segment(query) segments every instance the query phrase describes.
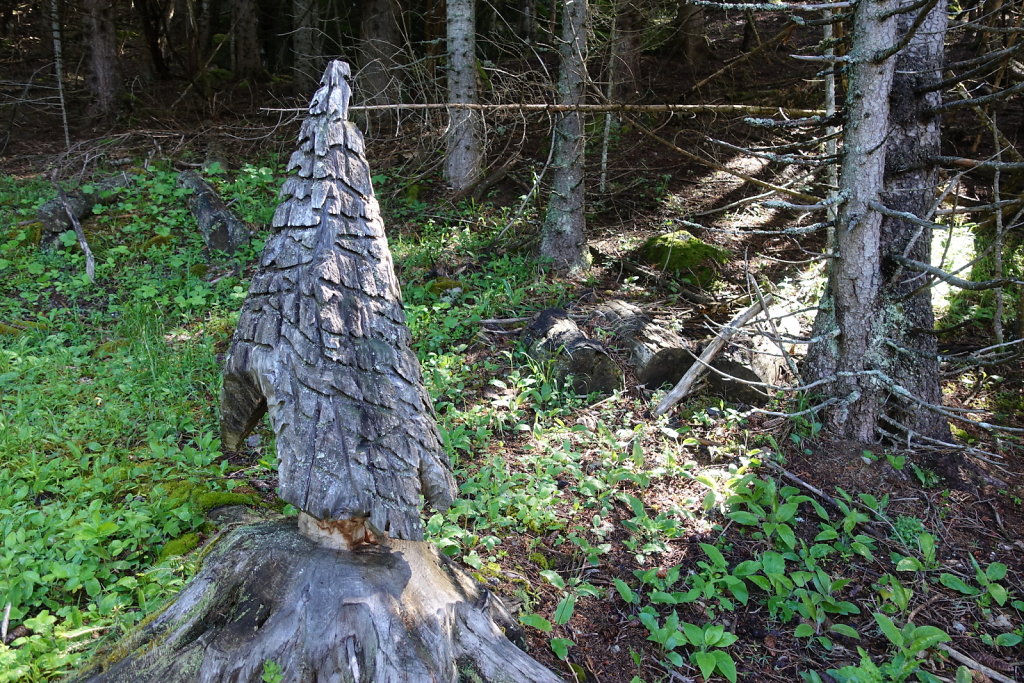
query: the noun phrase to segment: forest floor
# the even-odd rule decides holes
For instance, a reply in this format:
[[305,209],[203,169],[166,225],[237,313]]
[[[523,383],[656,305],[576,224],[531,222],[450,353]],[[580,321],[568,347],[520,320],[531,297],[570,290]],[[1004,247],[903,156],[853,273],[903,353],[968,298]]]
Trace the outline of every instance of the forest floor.
[[[604,193],[592,193],[590,243],[603,258],[584,278],[560,279],[537,267],[532,255],[541,203],[530,191],[546,152],[543,121],[509,118],[492,158],[521,158],[483,201],[450,205],[429,163],[439,138],[435,120],[402,119],[399,139],[371,134],[368,153],[404,292],[411,329],[461,491],[454,507],[429,517],[429,536],[511,606],[524,624],[530,653],[570,681],[698,681],[704,676],[753,681],[836,680],[1015,680],[1024,674],[1024,540],[1024,458],[1018,438],[954,424],[949,448],[827,442],[815,417],[770,415],[701,390],[664,418],[652,417],[652,403],[664,393],[639,386],[623,356],[624,390],[605,396],[576,397],[525,351],[517,332],[538,309],[558,305],[582,317],[610,298],[632,301],[687,338],[703,340],[749,302],[748,273],[782,295],[811,304],[822,242],[750,232],[799,225],[798,216],[748,200],[758,191],[732,175],[692,163],[627,122],[618,129]],[[232,259],[204,253],[174,182],[176,171],[214,157],[239,161],[208,175],[243,218],[258,226],[267,224],[295,126],[282,114],[235,115],[230,105],[168,117],[155,97],[125,122],[75,126],[73,151],[66,155],[52,116],[46,132],[19,120],[0,160],[0,273],[4,274],[0,312],[0,531],[0,590],[12,605],[6,642],[0,646],[0,680],[48,680],[72,669],[159,606],[194,572],[204,543],[218,536],[214,510],[229,503],[276,509],[273,437],[263,426],[241,454],[227,459],[216,442],[219,365],[258,256],[258,244]],[[693,92],[686,89],[740,54],[742,20],[716,23],[715,56],[699,69],[682,69],[670,58],[648,57],[644,97],[651,101],[688,101],[815,106],[818,85],[789,71],[788,42]],[[84,226],[99,262],[96,285],[87,282],[74,240],[45,255],[33,244],[33,211],[54,193],[46,174],[93,181],[97,162],[106,169],[130,168],[134,187]],[[640,122],[679,146],[775,184],[795,180],[790,170],[709,143],[708,136],[739,145],[776,138],[731,119],[646,117]],[[686,297],[693,283],[653,270],[634,251],[651,234],[684,228],[731,253],[706,304]],[[1024,378],[1018,359],[1004,366],[954,373],[945,382],[947,405],[979,410],[977,419],[1024,428]],[[966,296],[947,309],[942,349],[956,352],[989,346],[991,302]],[[776,396],[762,408],[790,414],[810,405]],[[446,297],[433,286],[442,277],[459,281],[462,293]],[[601,158],[589,156],[594,188]]]

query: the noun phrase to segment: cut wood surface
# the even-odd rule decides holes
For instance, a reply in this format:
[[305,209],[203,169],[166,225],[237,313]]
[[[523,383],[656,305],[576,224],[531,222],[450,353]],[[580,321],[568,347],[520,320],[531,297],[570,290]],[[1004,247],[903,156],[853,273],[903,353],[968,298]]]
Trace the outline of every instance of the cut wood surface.
[[586,336],[564,310],[554,308],[541,311],[524,331],[524,337],[529,344],[532,355],[545,362],[553,363],[555,375],[560,382],[571,376],[573,390],[581,395],[595,392],[610,393],[622,387],[622,372],[602,344]]
[[657,323],[638,306],[621,300],[611,300],[597,307],[588,323],[593,327],[611,333],[612,345],[624,350],[639,382],[650,388],[655,388],[667,382],[676,383],[692,364],[694,344],[683,339],[670,329]]
[[506,637],[522,639],[522,630],[494,598],[428,542],[398,541],[361,552],[338,551],[319,544],[299,533],[293,520],[240,527],[221,540],[205,561],[202,570],[169,608],[117,647],[131,653],[104,671],[88,670],[74,680],[96,683],[162,683],[170,681],[261,681],[266,661],[279,665],[285,683],[323,681],[374,683],[392,681],[478,681],[512,683],[555,683],[561,679],[531,659]]
[[178,178],[178,185],[192,191],[187,200],[189,208],[196,220],[205,244],[209,249],[232,253],[250,240],[251,233],[247,224],[235,215],[210,184],[193,171],[183,171]]

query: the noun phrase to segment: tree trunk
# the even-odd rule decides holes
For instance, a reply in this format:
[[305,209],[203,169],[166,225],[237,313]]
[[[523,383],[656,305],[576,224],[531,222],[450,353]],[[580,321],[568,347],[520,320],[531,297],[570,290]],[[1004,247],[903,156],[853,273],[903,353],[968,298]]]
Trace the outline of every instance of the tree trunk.
[[66,209],[70,208],[76,219],[80,220],[91,214],[94,207],[98,205],[107,205],[118,199],[117,191],[129,185],[128,177],[121,173],[90,184],[88,193],[80,188],[66,193],[67,205],[59,197],[45,202],[36,212],[37,219],[41,225],[40,232],[40,248],[46,250],[56,247],[61,234],[74,228]]
[[[585,206],[584,161],[585,142],[581,112],[576,111],[563,112],[555,125],[552,158],[553,175],[551,192],[541,236],[540,255],[552,260],[556,269],[571,273],[588,268],[590,261],[585,235]],[[558,84],[558,99],[560,105],[575,106],[582,103],[585,85],[587,44],[586,25],[588,11],[587,0],[564,0],[562,21],[561,62]]]
[[307,92],[316,86],[317,76],[321,71],[322,34],[320,29],[319,0],[292,0],[292,12],[293,84],[296,92]]
[[191,170],[179,174],[178,185],[192,191],[187,200],[189,208],[196,220],[204,241],[208,249],[220,251],[230,254],[249,241],[251,234],[248,226],[232,212],[216,192],[212,186]]
[[[477,77],[476,73],[474,0],[447,0],[448,80],[448,103],[477,104]],[[482,159],[481,140],[481,113],[464,109],[454,109],[450,113],[445,170],[445,180],[456,193],[465,193],[480,176]]]
[[312,540],[297,532],[294,522],[285,521],[240,528],[221,541],[206,559],[202,570],[169,608],[117,647],[128,654],[101,671],[99,663],[75,679],[92,683],[110,682],[159,683],[166,681],[260,681],[268,661],[280,667],[284,683],[414,681],[461,681],[557,683],[560,679],[531,659],[505,637],[522,638],[522,631],[499,602],[427,542],[393,541],[390,547],[349,553]]
[[232,70],[236,79],[240,80],[258,78],[263,74],[260,45],[258,17],[258,8],[256,0],[232,0],[232,28],[231,32],[232,58]]
[[633,2],[626,0],[621,0],[616,4],[614,24],[611,41],[608,70],[608,92],[613,102],[624,102],[635,100],[637,93],[637,81],[640,70],[640,44],[643,31],[643,17]]
[[119,108],[119,99],[122,89],[117,51],[117,39],[114,18],[114,5],[106,0],[86,0],[86,33],[89,37],[89,51],[90,67],[89,84],[93,100],[90,109],[90,115],[108,117],[116,113]]
[[[941,153],[941,124],[938,116],[928,110],[942,102],[941,92],[914,94],[921,87],[941,80],[944,61],[944,38],[947,26],[947,1],[939,0],[896,60],[890,107],[891,126],[888,138],[885,187],[882,196],[882,205],[926,219],[933,206],[939,181],[938,167],[930,160]],[[886,333],[889,362],[887,373],[912,395],[929,404],[940,405],[942,401],[937,342],[934,333],[934,313],[930,288],[921,288],[922,280],[919,274],[900,268],[890,257],[901,256],[927,263],[931,260],[932,232],[899,218],[883,217],[881,231],[882,274],[887,285],[883,291],[882,310],[893,312],[891,324]],[[949,428],[946,419],[911,400],[898,396],[890,398],[886,415],[902,424],[913,434],[948,440]],[[916,12],[900,14],[900,34],[905,35],[916,16]]]
[[165,26],[161,9],[153,0],[137,0],[133,3],[139,19],[150,56],[154,71],[159,79],[165,80],[171,76],[164,55],[164,47],[166,40],[164,33]]
[[914,16],[891,15],[899,5],[892,0],[859,3],[855,10],[840,190],[846,199],[838,214],[833,258],[813,336],[825,339],[809,348],[807,380],[829,379],[828,394],[840,401],[827,412],[827,427],[838,436],[866,442],[877,440],[879,423],[890,405],[897,405],[896,413],[911,429],[931,437],[942,431],[941,423],[914,402],[899,397],[902,387],[921,400],[938,404],[940,397],[934,342],[927,332],[933,328],[929,294],[904,299],[920,282],[885,259],[908,249],[927,262],[931,236],[905,221],[886,219],[871,206],[889,201],[921,215],[932,200],[936,177],[930,164],[920,171],[919,164],[938,148],[938,119],[923,112],[929,101],[913,94],[913,84],[938,78],[945,25],[945,4],[940,2],[898,62],[900,73],[893,88],[897,59],[880,57],[899,40],[899,23],[905,32]]
[[220,403],[224,448],[234,450],[266,411],[276,435],[281,497],[299,509],[298,525],[285,521],[240,528],[213,548],[200,574],[168,608],[84,675],[91,681],[258,681],[272,661],[288,683],[408,681],[490,681],[556,683],[559,679],[516,648],[504,635],[520,632],[500,603],[424,541],[420,505],[447,507],[456,491],[406,327],[397,283],[358,129],[346,119],[350,96],[348,63],[331,62],[303,122],[278,209],[226,360]]
[[[399,9],[395,0],[370,0],[362,7],[361,34],[361,66],[357,79],[367,105],[395,104],[400,101],[400,84],[396,74],[400,51]],[[393,113],[386,110],[366,113],[367,124],[373,124],[386,128],[394,121]]]
[[676,43],[676,52],[688,64],[697,64],[700,60],[704,46],[705,18],[703,7],[686,0],[679,0],[675,22],[678,39]]

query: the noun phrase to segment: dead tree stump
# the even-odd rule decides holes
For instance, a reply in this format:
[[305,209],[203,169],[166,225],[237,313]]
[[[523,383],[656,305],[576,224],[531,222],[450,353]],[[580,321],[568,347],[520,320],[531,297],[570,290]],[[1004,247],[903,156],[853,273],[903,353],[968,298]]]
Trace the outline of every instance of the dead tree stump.
[[187,200],[189,208],[196,220],[203,239],[208,249],[222,251],[230,254],[249,241],[251,233],[247,224],[235,215],[210,184],[193,171],[185,171],[179,174],[177,184],[192,191]]
[[212,551],[200,574],[163,613],[120,647],[106,670],[89,674],[94,681],[259,681],[266,660],[280,665],[286,682],[470,681],[553,682],[560,680],[513,645],[495,622],[517,631],[496,599],[443,559],[423,537],[420,506],[447,507],[454,493],[454,483],[410,342],[396,280],[358,129],[347,120],[349,65],[336,61],[329,65],[304,122],[277,213],[226,361],[221,401],[223,446],[233,451],[265,412],[276,434],[281,497],[300,510],[298,527],[286,521],[239,528]]
[[541,311],[524,332],[524,338],[529,345],[531,355],[543,361],[552,363],[555,376],[561,382],[572,376],[572,389],[579,394],[588,394],[594,392],[610,393],[622,387],[622,372],[602,344],[586,336],[564,310],[554,308]]

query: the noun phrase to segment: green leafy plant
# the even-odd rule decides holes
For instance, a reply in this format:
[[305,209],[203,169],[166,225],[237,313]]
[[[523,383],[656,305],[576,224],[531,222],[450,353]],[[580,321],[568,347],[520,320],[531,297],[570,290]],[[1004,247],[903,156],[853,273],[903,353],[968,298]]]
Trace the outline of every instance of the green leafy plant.
[[842,683],[866,683],[876,681],[899,683],[908,680],[912,676],[920,682],[937,683],[940,679],[920,668],[929,649],[939,644],[950,640],[950,636],[935,626],[916,626],[912,623],[907,623],[901,630],[886,615],[875,612],[873,616],[882,633],[895,648],[895,653],[891,659],[877,665],[862,648],[858,648],[861,658],[859,665],[851,665],[838,670],[829,670],[829,674]]
[[702,627],[691,623],[681,622],[675,609],[662,623],[653,607],[645,607],[639,614],[640,621],[649,631],[648,639],[660,645],[666,658],[666,664],[678,667],[684,664],[683,656],[675,649],[688,644],[692,649],[688,659],[697,666],[706,681],[717,672],[733,683],[737,680],[737,675],[735,663],[731,655],[723,649],[729,647],[737,641],[737,637],[719,625],[706,625]]
[[939,579],[941,584],[968,596],[977,597],[980,603],[984,606],[993,601],[999,606],[1003,606],[1009,598],[1009,593],[1005,587],[999,583],[1007,574],[1007,566],[1000,562],[993,562],[983,570],[977,561],[971,555],[970,559],[973,565],[978,586],[973,586],[965,582],[959,577],[950,573],[941,573]]

